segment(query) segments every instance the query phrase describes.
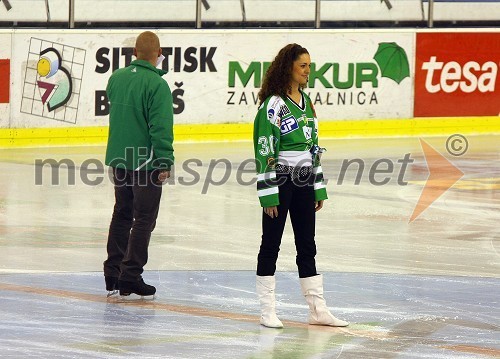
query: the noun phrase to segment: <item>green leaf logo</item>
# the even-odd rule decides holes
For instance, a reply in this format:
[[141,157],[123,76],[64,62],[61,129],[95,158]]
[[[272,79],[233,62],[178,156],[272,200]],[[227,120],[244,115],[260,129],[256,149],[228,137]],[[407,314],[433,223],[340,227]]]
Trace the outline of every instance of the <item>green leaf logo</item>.
[[390,43],[386,42],[379,43],[379,45],[376,54],[374,55],[374,59],[377,63],[381,71],[382,77],[386,77],[394,81],[399,84],[405,78],[410,76],[410,72],[408,58],[405,50],[394,42]]

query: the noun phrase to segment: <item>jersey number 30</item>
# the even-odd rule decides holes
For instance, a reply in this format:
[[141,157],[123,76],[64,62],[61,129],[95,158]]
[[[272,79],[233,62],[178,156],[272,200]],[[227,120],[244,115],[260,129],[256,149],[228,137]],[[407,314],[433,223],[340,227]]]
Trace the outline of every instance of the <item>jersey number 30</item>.
[[262,156],[267,156],[270,154],[274,154],[275,138],[272,134],[271,136],[270,134],[269,139],[265,136],[260,136],[258,140],[258,144],[262,147],[261,148],[258,153]]

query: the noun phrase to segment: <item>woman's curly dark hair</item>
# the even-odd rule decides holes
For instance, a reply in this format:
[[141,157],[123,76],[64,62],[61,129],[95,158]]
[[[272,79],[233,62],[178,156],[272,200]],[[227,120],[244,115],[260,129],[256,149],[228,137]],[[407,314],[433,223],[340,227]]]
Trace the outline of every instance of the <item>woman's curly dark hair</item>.
[[293,67],[293,63],[303,54],[309,54],[307,49],[295,43],[289,44],[280,50],[268,69],[264,77],[262,87],[258,94],[259,100],[260,101],[259,106],[266,100],[266,98],[272,95],[286,96],[289,90],[289,84]]

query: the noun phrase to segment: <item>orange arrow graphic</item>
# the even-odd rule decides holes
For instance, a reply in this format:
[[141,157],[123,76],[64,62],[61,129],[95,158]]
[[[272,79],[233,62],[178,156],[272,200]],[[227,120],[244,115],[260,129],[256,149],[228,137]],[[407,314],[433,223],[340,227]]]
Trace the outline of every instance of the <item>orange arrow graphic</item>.
[[420,139],[420,143],[423,150],[429,173],[429,175],[421,194],[409,221],[410,224],[436,200],[459,180],[465,174],[455,166],[442,155],[422,139]]

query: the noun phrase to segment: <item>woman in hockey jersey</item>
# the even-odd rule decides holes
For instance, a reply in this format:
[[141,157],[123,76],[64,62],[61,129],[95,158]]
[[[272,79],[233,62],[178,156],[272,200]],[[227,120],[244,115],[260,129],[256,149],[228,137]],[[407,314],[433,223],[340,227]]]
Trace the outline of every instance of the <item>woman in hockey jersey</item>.
[[261,307],[261,324],[267,327],[279,328],[284,327],[275,312],[275,273],[278,254],[287,216],[290,212],[297,253],[296,259],[302,291],[310,308],[309,317],[309,324],[335,326],[348,326],[347,322],[336,318],[328,311],[323,295],[322,276],[317,273],[315,263],[316,247],[314,238],[315,234],[315,212],[321,209],[327,196],[320,164],[316,115],[310,98],[301,90],[307,85],[311,62],[309,52],[298,44],[289,44],[280,50],[266,73],[259,95],[260,106],[254,122],[254,146],[258,177],[257,187],[260,203],[263,208],[262,231],[262,240],[258,256],[256,288]]

